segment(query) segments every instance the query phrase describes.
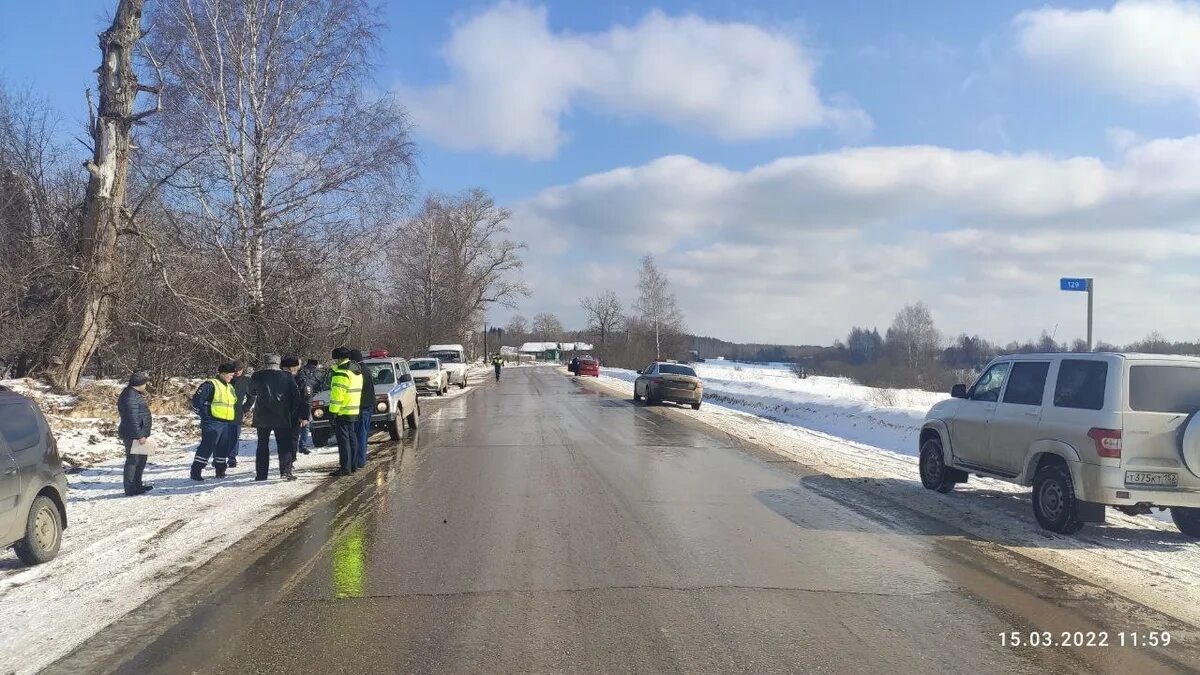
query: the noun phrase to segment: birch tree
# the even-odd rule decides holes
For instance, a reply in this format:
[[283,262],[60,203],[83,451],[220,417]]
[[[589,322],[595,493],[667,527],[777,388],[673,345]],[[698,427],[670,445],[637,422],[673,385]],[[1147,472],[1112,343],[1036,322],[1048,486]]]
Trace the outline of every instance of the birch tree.
[[165,171],[166,235],[207,261],[208,298],[183,303],[203,328],[245,340],[243,349],[262,355],[290,334],[290,308],[317,305],[336,316],[354,313],[343,292],[325,298],[293,294],[313,277],[313,268],[330,270],[345,285],[357,284],[370,275],[369,265],[388,244],[385,227],[403,211],[414,170],[414,150],[404,109],[391,96],[367,96],[378,28],[376,11],[364,0],[162,0],[154,16],[156,44],[176,50],[166,71],[165,110],[157,128],[159,142],[154,151]]
[[667,339],[676,337],[682,333],[684,325],[683,316],[677,306],[675,297],[671,291],[669,279],[666,274],[659,269],[653,256],[648,254],[642,258],[642,265],[639,274],[638,290],[639,294],[635,307],[640,314],[641,322],[653,334],[656,360],[662,360],[663,346]]

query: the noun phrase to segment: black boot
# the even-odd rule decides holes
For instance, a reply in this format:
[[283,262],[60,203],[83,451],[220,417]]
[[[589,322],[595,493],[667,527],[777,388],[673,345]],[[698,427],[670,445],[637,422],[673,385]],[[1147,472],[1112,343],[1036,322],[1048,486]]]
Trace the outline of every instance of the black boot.
[[215,465],[215,478],[224,478],[226,475],[226,467],[223,465]]
[[197,462],[192,465],[190,476],[191,480],[201,482],[205,480],[201,473],[205,465]]

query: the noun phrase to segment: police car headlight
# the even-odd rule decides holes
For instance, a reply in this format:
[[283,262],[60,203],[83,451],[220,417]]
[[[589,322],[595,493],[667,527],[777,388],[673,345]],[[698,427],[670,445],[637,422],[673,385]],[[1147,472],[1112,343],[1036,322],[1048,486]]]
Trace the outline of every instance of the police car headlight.
[[317,408],[313,410],[312,414],[315,419],[322,419],[325,415],[325,410],[322,408]]
[[381,401],[376,404],[376,410],[379,412],[387,412],[388,408],[388,403]]

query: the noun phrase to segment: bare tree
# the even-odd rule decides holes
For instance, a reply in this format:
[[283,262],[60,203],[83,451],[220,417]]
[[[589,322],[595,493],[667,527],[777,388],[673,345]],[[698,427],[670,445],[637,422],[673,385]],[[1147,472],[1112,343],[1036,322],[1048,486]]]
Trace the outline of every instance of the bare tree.
[[553,313],[538,313],[533,317],[530,329],[532,336],[541,341],[560,341],[565,333],[564,327],[560,320]]
[[601,360],[607,360],[607,346],[610,335],[620,327],[624,319],[622,306],[615,292],[610,289],[597,296],[583,298],[580,303],[587,316],[588,328],[597,336],[600,347]]
[[417,327],[424,337],[422,347],[434,342],[464,340],[480,322],[490,305],[513,306],[517,299],[529,293],[517,274],[523,265],[519,253],[526,245],[508,239],[508,211],[495,205],[494,201],[484,190],[477,188],[455,196],[433,194],[427,197],[420,212],[400,226],[396,254],[391,257],[396,313],[403,322]]
[[109,330],[114,288],[117,277],[116,261],[118,232],[126,221],[125,203],[133,126],[159,110],[160,98],[154,109],[134,113],[135,101],[139,91],[159,95],[159,87],[139,84],[133,65],[135,48],[144,35],[140,26],[144,0],[120,0],[111,27],[99,35],[101,62],[97,71],[98,87],[98,104],[89,121],[94,156],[85,165],[89,175],[83,217],[80,228],[81,266],[77,293],[78,305],[70,307],[68,316],[74,317],[62,359],[62,366],[55,374],[56,385],[73,390]]
[[662,360],[663,346],[666,338],[674,338],[683,332],[684,326],[683,316],[676,304],[675,297],[671,291],[668,277],[659,269],[653,256],[648,254],[642,258],[638,287],[639,295],[635,307],[640,314],[641,322],[653,333],[655,356],[656,360]]
[[25,90],[12,92],[0,82],[0,372],[22,377],[44,367],[49,356],[55,352],[62,331],[61,320],[71,268],[77,261],[71,252],[76,251],[79,233],[79,206],[82,202],[84,184],[79,166],[64,160],[70,153],[55,141],[59,124],[46,101]]
[[523,315],[517,314],[510,318],[505,328],[505,333],[514,336],[522,336],[528,334],[529,330],[529,325],[527,320]]
[[[358,314],[350,298],[369,294],[373,263],[387,243],[384,228],[405,205],[414,171],[414,149],[405,112],[392,97],[369,98],[371,58],[377,42],[377,11],[365,0],[162,0],[153,17],[155,46],[177,50],[166,72],[166,111],[156,128],[159,144],[151,150],[165,186],[163,219],[158,232],[173,244],[207,260],[208,293],[179,298],[195,324],[213,343],[260,354],[292,334],[292,311],[320,303],[333,321]],[[327,279],[336,279],[334,296],[305,294]],[[141,229],[138,233],[152,243],[153,236]]]
[[886,339],[888,346],[896,350],[911,369],[918,370],[939,351],[941,344],[941,336],[935,325],[930,309],[923,301],[902,308],[895,317],[891,327],[887,330]]

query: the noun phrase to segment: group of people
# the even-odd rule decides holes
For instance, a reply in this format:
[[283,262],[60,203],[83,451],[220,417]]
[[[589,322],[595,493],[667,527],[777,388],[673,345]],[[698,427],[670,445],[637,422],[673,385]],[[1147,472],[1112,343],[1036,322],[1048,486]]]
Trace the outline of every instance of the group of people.
[[[293,466],[297,454],[310,454],[313,441],[308,429],[313,395],[321,389],[323,377],[316,360],[310,360],[301,368],[299,358],[292,356],[265,355],[263,368],[253,372],[236,362],[221,364],[216,375],[201,383],[192,398],[192,407],[200,417],[201,437],[190,471],[191,480],[204,481],[203,472],[211,458],[217,478],[225,476],[228,469],[236,467],[244,415],[252,411],[258,437],[255,480],[264,481],[268,478],[270,459],[270,437],[275,436],[281,478],[294,481]],[[123,483],[125,495],[132,496],[143,494],[154,488],[142,480],[148,455],[145,445],[150,437],[153,419],[146,395],[150,379],[146,373],[138,372],[132,375],[117,401],[119,417],[118,435],[124,443],[126,455]]]

